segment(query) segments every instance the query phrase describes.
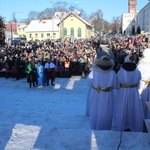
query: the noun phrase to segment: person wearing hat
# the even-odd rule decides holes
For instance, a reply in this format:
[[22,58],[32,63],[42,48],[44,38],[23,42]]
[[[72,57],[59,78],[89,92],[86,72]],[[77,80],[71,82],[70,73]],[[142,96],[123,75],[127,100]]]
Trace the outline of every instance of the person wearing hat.
[[117,130],[122,131],[127,131],[142,132],[143,126],[144,115],[143,111],[142,102],[141,102],[138,90],[139,82],[140,84],[141,75],[139,70],[137,70],[135,62],[135,57],[132,55],[130,54],[125,57],[124,62],[122,66],[118,72],[117,75],[118,82],[119,88],[116,94],[116,126]]
[[103,55],[100,59],[96,59],[94,62],[93,69],[90,73],[87,78],[88,85],[90,89],[88,94],[87,103],[87,107],[90,109],[86,111],[89,111],[90,121],[90,128],[93,130],[110,130],[112,125],[113,112],[113,108],[114,104],[113,105],[114,100],[113,89],[117,87],[117,79],[116,74],[114,70],[112,70],[114,64],[112,60],[107,56]]
[[144,115],[145,119],[150,119],[150,111],[149,111],[147,106],[146,103],[146,102],[150,102],[150,48],[147,48],[143,50],[142,54],[143,58],[142,56],[138,63],[137,68],[141,73],[141,79],[140,84],[139,91],[141,98],[143,106],[144,111]]

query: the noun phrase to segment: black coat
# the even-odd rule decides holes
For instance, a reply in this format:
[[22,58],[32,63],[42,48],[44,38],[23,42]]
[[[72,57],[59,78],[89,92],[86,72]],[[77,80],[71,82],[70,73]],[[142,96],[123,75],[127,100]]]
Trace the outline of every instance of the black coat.
[[34,82],[36,82],[36,69],[34,67],[32,71],[29,71],[27,67],[26,72],[27,70],[27,83]]

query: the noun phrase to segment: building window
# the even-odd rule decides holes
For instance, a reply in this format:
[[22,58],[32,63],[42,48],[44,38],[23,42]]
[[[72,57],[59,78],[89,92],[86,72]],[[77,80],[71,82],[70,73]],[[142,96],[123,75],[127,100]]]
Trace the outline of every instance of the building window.
[[81,37],[81,28],[79,26],[78,31],[78,37]]
[[32,38],[32,34],[30,34],[29,37]]
[[55,40],[56,36],[56,33],[53,33],[53,37]]
[[50,33],[47,33],[47,38],[50,38]]
[[35,34],[35,38],[38,38],[38,34],[36,32]]
[[74,35],[74,28],[71,28],[70,32],[73,37]]
[[64,36],[67,35],[67,30],[68,29],[64,28],[63,33]]
[[41,34],[41,38],[44,38],[44,34],[42,32]]

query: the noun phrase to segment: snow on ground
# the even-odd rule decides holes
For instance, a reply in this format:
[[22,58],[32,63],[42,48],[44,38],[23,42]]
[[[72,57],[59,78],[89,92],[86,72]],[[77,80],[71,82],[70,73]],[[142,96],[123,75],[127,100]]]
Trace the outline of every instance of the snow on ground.
[[113,124],[113,130],[109,131],[96,131],[90,130],[89,121],[89,117],[85,117],[86,99],[88,89],[86,79],[79,76],[75,76],[70,78],[56,78],[55,86],[46,86],[42,88],[30,88],[25,79],[17,80],[13,78],[7,79],[0,77],[0,150],[130,150],[128,149],[137,150],[150,150],[150,145],[149,143],[150,139],[150,135],[147,133],[135,133],[123,132],[115,131],[115,118]]
[[[75,76],[71,78],[56,78],[55,86],[46,86],[42,88],[34,88],[36,87],[29,88],[28,82],[27,84],[25,79],[17,80],[14,78],[4,79],[6,78],[0,78],[0,138],[0,150],[7,149],[17,149],[18,143],[22,143],[24,145],[22,149],[34,149],[34,145],[39,139],[41,134],[49,128],[53,128],[53,130],[66,128],[73,129],[89,129],[89,118],[85,116],[85,106],[86,102],[87,86],[86,79],[79,76]],[[45,136],[42,140],[46,140]]]

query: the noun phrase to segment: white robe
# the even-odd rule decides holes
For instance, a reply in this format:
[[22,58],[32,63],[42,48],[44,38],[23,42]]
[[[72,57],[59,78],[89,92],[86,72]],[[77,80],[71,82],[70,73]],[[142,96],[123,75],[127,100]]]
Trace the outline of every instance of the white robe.
[[113,112],[114,104],[114,95],[113,91],[105,92],[97,92],[95,89],[91,88],[92,86],[97,87],[99,87],[98,86],[102,88],[107,87],[111,87],[116,88],[117,86],[117,81],[116,74],[113,70],[105,71],[98,71],[95,69],[93,69],[87,78],[87,81],[90,89],[88,94],[89,96],[89,104],[88,104],[90,108],[90,128],[94,130],[110,130],[112,125]]
[[150,119],[150,111],[149,111],[147,106],[146,103],[147,101],[150,102],[150,84],[149,86],[145,84],[142,80],[150,81],[150,59],[149,62],[147,62],[142,59],[139,61],[138,67],[137,65],[137,69],[141,72],[141,80],[140,84],[139,91],[141,98],[143,106],[144,112],[144,116],[146,119]]
[[144,114],[143,113],[142,102],[141,102],[138,90],[138,86],[141,78],[141,76],[140,72],[136,69],[132,71],[126,71],[126,70],[122,68],[118,71],[117,75],[118,79],[118,83],[120,86],[120,83],[124,85],[132,85],[137,84],[137,86],[133,88],[122,88],[120,87],[117,92],[116,99],[116,124],[117,130],[122,131],[126,129],[130,129],[132,131],[142,131],[143,127]]
[[90,85],[87,93],[86,106],[86,116],[90,116],[90,108],[91,100],[93,96],[91,93],[92,89],[92,87]]

